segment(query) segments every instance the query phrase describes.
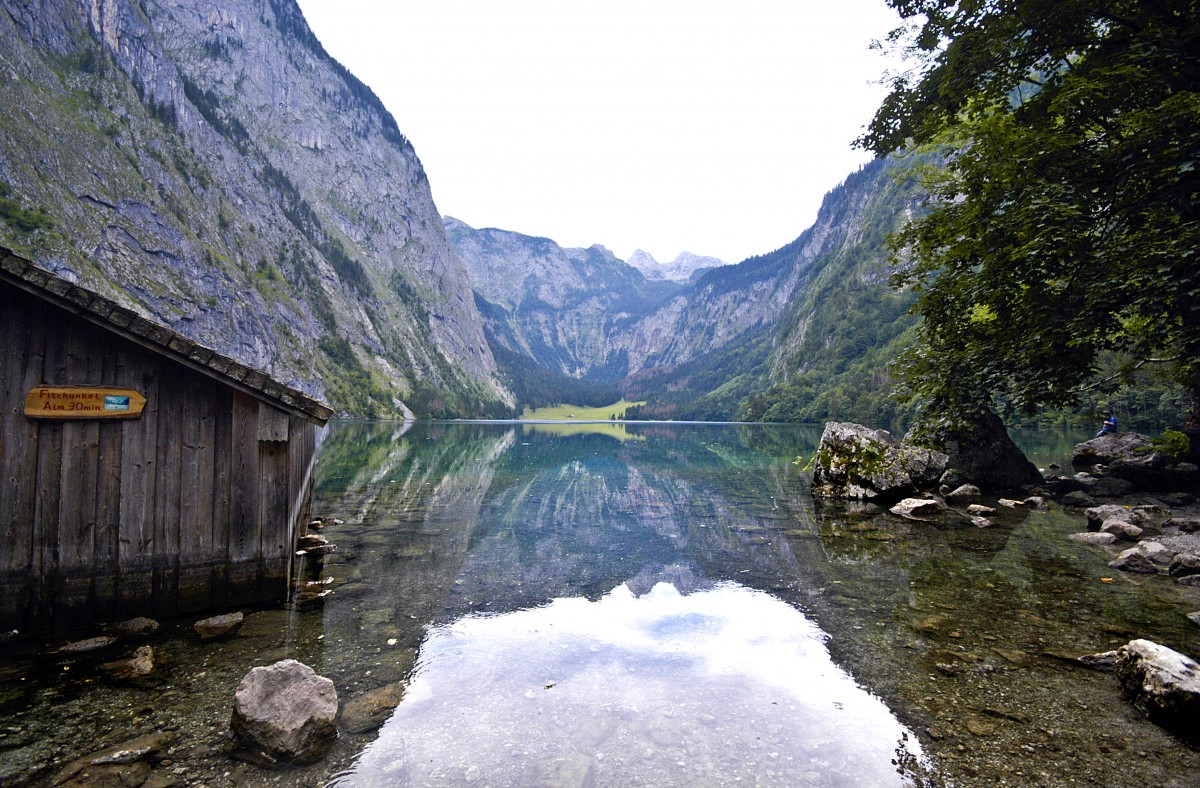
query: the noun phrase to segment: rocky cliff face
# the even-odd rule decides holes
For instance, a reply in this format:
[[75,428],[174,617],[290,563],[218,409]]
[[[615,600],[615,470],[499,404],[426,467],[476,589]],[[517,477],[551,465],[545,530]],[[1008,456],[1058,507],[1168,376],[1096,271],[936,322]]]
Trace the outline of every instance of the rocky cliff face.
[[0,240],[49,268],[111,296],[191,337],[360,415],[413,410],[427,415],[501,412],[512,400],[499,383],[466,273],[447,240],[420,162],[390,115],[371,91],[325,53],[292,0],[229,0],[217,5],[186,0],[44,0],[30,3],[0,0],[0,37],[5,43],[0,68],[0,183],[7,193],[0,212]]
[[[750,332],[779,326],[777,341],[793,348],[793,322],[780,326],[782,318],[797,311],[797,304],[822,301],[822,286],[830,283],[831,277],[822,275],[837,256],[861,243],[869,210],[879,201],[890,180],[883,162],[874,162],[827,195],[815,223],[795,241],[771,253],[705,272],[690,288],[660,310],[642,319],[620,338],[627,349],[632,370],[681,364],[718,350]],[[781,349],[772,354],[773,365],[780,366],[792,361]],[[881,238],[872,238],[873,253],[887,258]]]
[[670,281],[651,281],[603,247],[563,248],[550,240],[496,229],[475,229],[456,219],[446,218],[446,231],[470,274],[476,293],[490,305],[488,329],[493,341],[532,358],[541,366],[569,377],[610,381],[624,376],[630,370],[616,338],[625,334],[638,321],[683,288]]

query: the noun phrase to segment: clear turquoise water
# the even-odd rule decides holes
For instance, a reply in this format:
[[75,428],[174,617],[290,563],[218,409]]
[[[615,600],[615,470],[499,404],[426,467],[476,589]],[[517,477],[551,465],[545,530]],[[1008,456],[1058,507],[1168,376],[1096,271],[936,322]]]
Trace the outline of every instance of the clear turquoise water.
[[[322,530],[338,549],[321,559],[302,558],[293,602],[251,611],[236,638],[201,644],[187,620],[167,621],[152,643],[159,672],[143,687],[106,682],[97,664],[129,656],[129,644],[81,657],[56,651],[62,643],[99,632],[59,633],[53,643],[22,642],[0,654],[0,785],[42,784],[68,759],[148,733],[173,730],[179,738],[155,773],[184,785],[386,786],[1069,785],[1193,785],[1200,755],[1146,720],[1123,699],[1112,676],[1080,668],[1063,659],[1146,637],[1192,655],[1200,653],[1200,630],[1184,614],[1200,609],[1200,593],[1164,577],[1124,576],[1107,566],[1110,554],[1066,538],[1086,526],[1078,512],[1002,510],[985,530],[953,510],[928,523],[902,519],[872,509],[814,504],[804,466],[817,446],[821,426],[416,424],[333,423],[319,455],[312,514],[341,521]],[[296,657],[335,682],[344,713],[382,695],[375,728],[344,725],[334,753],[317,765],[274,772],[232,761],[225,751],[233,691],[251,666]],[[1063,463],[1078,436],[1043,433],[1016,436],[1037,464]]]
[[[1086,778],[1106,783],[1120,773],[1088,756],[1098,745],[1134,750],[1158,784],[1188,784],[1180,763],[1197,764],[1195,754],[1131,712],[1109,676],[1069,667],[1053,654],[1092,653],[1143,635],[1194,651],[1196,629],[1184,618],[1190,594],[1156,578],[1113,579],[1106,554],[1065,539],[1083,520],[1064,512],[1003,512],[994,528],[980,530],[953,512],[936,522],[918,523],[868,511],[813,505],[803,465],[818,443],[821,426],[631,425],[594,434],[570,434],[514,425],[418,425],[404,433],[393,425],[340,425],[325,446],[317,502],[348,521],[327,532],[340,549],[321,569],[334,582],[324,604],[325,649],[361,649],[363,639],[413,655],[404,700],[348,768],[334,777],[335,785],[878,785],[910,783],[1027,784]],[[1074,444],[1072,436],[1019,436],[1042,467]],[[338,566],[354,570],[344,584]]]

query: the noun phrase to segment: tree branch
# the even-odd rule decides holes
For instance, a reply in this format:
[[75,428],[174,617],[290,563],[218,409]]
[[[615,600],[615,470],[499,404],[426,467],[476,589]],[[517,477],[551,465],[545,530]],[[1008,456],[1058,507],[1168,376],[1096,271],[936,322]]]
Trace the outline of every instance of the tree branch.
[[1182,353],[1175,356],[1167,358],[1153,358],[1141,359],[1129,369],[1115,374],[1111,376],[1088,385],[1073,390],[1069,393],[1076,394],[1083,393],[1097,388],[1102,385],[1113,381],[1149,363],[1169,363],[1177,361],[1182,357]]

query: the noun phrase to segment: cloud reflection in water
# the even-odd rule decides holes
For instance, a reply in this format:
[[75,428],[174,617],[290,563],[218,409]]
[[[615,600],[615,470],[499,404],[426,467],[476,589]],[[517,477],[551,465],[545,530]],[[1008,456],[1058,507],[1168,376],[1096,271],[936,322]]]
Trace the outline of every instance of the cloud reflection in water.
[[[665,582],[638,597],[624,584],[594,603],[582,598],[558,599],[542,607],[496,616],[469,616],[431,632],[422,648],[419,667],[403,702],[351,770],[336,781],[339,786],[408,785],[593,785],[597,786],[664,785],[903,785],[892,761],[907,731],[880,700],[858,686],[829,656],[824,633],[798,610],[768,594],[726,582],[685,596]],[[908,752],[920,756],[916,738],[907,734]]]

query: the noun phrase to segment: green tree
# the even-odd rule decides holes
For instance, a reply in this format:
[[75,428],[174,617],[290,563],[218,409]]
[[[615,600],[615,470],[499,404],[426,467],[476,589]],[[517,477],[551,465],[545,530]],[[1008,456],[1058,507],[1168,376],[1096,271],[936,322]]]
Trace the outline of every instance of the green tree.
[[[904,51],[913,70],[892,76],[889,94],[858,144],[880,154],[926,147],[942,151],[944,166],[926,171],[932,210],[892,238],[893,254],[903,266],[893,281],[918,290],[919,340],[896,366],[910,393],[955,412],[993,406],[1028,412],[1045,405],[1074,405],[1082,391],[1115,389],[1137,369],[1154,369],[1200,397],[1200,93],[1200,2],[1122,0],[888,0],[907,22],[888,38],[891,47]],[[1116,358],[1116,374],[1099,373]]]

